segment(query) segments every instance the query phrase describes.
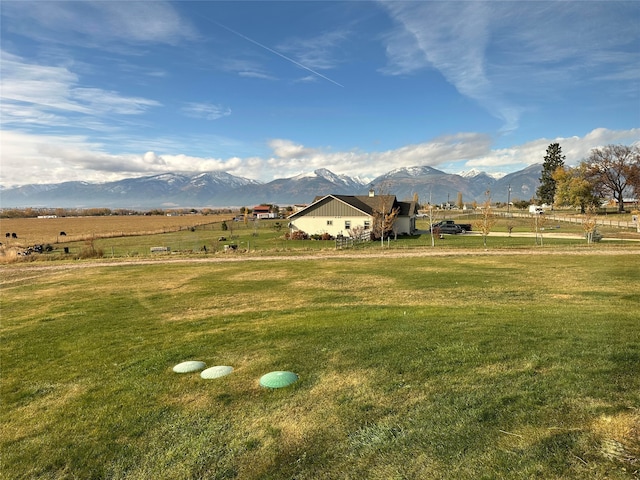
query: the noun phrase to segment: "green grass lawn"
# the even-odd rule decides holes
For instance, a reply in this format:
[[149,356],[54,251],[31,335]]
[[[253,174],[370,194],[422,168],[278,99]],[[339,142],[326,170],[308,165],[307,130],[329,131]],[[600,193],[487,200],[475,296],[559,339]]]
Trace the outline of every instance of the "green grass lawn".
[[[151,235],[129,236],[96,239],[92,246],[103,256],[109,258],[144,257],[163,255],[150,253],[151,247],[162,246],[169,247],[173,255],[214,255],[223,253],[225,245],[237,245],[237,253],[267,254],[274,255],[296,253],[315,253],[321,250],[335,250],[335,241],[309,240],[285,240],[286,220],[262,220],[258,223],[227,222],[229,229],[223,230],[220,223],[204,225],[188,230]],[[549,223],[538,238],[517,236],[524,233],[532,233],[531,218],[499,218],[487,240],[487,249],[518,249],[536,247],[588,248],[581,225]],[[483,237],[476,233],[461,235],[445,235],[444,239],[435,238],[435,245],[431,247],[431,236],[427,234],[396,238],[384,243],[384,249],[422,249],[427,248],[452,249],[484,249]],[[88,242],[77,241],[57,244],[54,250],[39,257],[48,259],[73,258],[83,254],[89,247]],[[606,243],[620,246],[631,243],[620,238],[620,230],[612,228],[602,228],[598,230],[607,238]],[[378,241],[358,246],[359,250],[379,250],[383,247]],[[418,219],[417,229],[427,230],[429,226],[427,219]],[[467,216],[458,221],[474,223],[474,216]],[[580,238],[556,238],[557,234],[569,234]],[[510,225],[514,237],[500,236],[507,233]],[[69,248],[69,255],[62,254],[64,247]],[[280,229],[273,228],[280,223]]]
[[[388,258],[312,258],[231,262],[73,267],[38,263],[1,266],[1,478],[12,479],[292,479],[480,479],[636,478],[640,467],[640,269],[635,255],[596,251],[588,255],[503,255]],[[235,367],[232,375],[205,381],[197,374],[174,374],[171,367],[187,359]],[[300,380],[288,388],[270,390],[259,386],[259,376],[276,369],[297,372]]]

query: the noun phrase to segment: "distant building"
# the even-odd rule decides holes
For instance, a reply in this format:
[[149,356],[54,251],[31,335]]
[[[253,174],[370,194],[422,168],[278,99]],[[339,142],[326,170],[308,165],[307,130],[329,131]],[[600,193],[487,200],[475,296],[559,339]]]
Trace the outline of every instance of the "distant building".
[[254,218],[271,218],[275,218],[275,215],[271,217],[268,215],[272,214],[270,205],[259,205],[252,208]]

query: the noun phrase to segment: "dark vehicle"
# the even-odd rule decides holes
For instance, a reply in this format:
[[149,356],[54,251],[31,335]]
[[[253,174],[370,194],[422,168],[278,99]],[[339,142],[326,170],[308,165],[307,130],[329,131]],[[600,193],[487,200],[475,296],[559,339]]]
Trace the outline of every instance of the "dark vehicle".
[[452,220],[446,220],[433,224],[431,227],[435,233],[436,229],[439,233],[446,234],[458,234],[473,230],[471,224],[457,224]]
[[462,228],[458,225],[454,224],[450,224],[439,222],[440,223],[433,224],[431,228],[431,232],[438,234],[459,234],[463,233]]

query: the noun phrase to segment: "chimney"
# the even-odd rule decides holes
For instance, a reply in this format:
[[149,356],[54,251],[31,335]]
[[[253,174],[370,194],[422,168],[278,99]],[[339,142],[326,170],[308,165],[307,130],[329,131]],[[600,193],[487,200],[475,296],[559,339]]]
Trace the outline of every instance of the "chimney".
[[375,195],[375,193],[373,189],[370,189],[369,192],[369,197],[374,197]]

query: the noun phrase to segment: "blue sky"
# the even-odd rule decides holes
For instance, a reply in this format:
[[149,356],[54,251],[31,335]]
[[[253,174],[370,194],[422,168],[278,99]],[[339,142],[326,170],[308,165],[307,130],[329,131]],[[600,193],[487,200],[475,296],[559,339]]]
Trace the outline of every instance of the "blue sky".
[[629,145],[640,142],[640,1],[522,1],[328,2],[106,1],[38,2],[1,1],[1,120],[0,183],[4,186],[77,180],[100,182],[158,173],[221,171],[262,181],[293,176],[321,168],[367,180],[396,168],[427,165],[452,173],[473,169],[508,173],[542,161],[548,144],[559,141],[569,164],[576,164],[595,147],[612,143]]

